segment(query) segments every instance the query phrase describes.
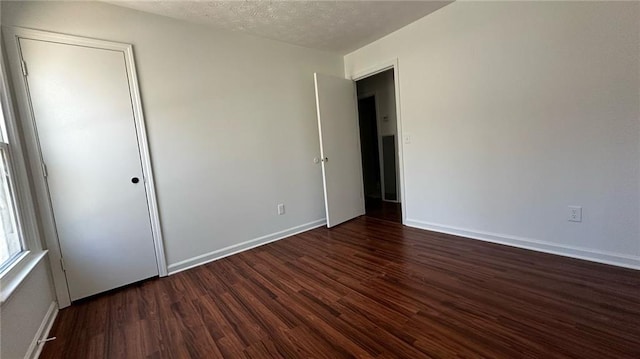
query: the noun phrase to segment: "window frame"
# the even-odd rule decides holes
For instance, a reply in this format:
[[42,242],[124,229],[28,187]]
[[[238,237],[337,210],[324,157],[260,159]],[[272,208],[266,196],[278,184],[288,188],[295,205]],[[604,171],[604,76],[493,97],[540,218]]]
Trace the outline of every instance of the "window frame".
[[[27,164],[19,129],[6,66],[7,60],[4,42],[0,40],[0,101],[2,105],[2,113],[4,120],[0,125],[1,136],[0,144],[5,150],[6,158],[10,179],[9,184],[15,209],[16,225],[22,248],[21,252],[1,268],[0,275],[0,306],[4,305],[38,264],[45,258],[48,251],[42,246],[40,225],[35,210],[35,204],[30,183]],[[4,28],[0,32],[0,36],[4,35]]]
[[[0,121],[0,125],[2,128],[2,138],[0,138],[0,161],[4,161],[7,173],[0,173],[0,176],[3,175],[7,176],[10,195],[8,199],[11,203],[11,214],[12,220],[15,224],[15,235],[20,245],[20,251],[9,258],[9,260],[4,263],[0,263],[0,278],[6,270],[12,266],[13,262],[17,261],[19,257],[23,255],[24,252],[28,250],[24,237],[20,209],[16,199],[16,195],[17,191],[15,183],[15,172],[13,168],[13,160],[11,155],[11,151],[4,127],[4,121]],[[2,104],[2,108],[4,109],[4,104]]]

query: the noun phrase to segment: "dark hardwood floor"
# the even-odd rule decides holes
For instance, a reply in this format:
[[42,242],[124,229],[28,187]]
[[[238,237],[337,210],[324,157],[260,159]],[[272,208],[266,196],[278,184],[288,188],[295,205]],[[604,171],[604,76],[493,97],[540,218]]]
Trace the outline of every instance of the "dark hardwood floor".
[[78,303],[60,312],[51,333],[59,339],[46,344],[41,358],[272,358],[336,358],[359,357],[390,358],[640,358],[640,272],[414,229],[368,217],[362,217],[332,229],[320,228],[165,278],[150,280]]
[[378,199],[367,197],[365,200],[365,206],[366,216],[381,219],[398,223],[402,222],[401,204],[399,203],[389,202]]

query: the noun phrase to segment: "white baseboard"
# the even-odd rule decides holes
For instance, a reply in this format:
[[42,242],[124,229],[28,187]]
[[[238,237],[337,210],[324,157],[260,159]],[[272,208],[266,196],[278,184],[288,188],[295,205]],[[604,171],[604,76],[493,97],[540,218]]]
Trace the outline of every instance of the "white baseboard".
[[40,354],[45,343],[38,343],[39,341],[47,338],[52,327],[56,317],[58,313],[58,307],[55,301],[51,303],[51,304],[32,342],[29,347],[25,356],[25,359],[34,359],[38,358]]
[[230,246],[185,260],[172,264],[168,265],[168,271],[170,275],[198,266],[244,251],[291,236],[322,226],[326,224],[326,219],[320,219],[315,221],[307,223],[277,232],[253,239],[234,245]]
[[577,247],[561,245],[549,242],[514,236],[496,233],[485,232],[425,222],[413,219],[406,219],[404,224],[411,227],[459,236],[479,240],[547,253],[580,259],[617,266],[633,269],[640,270],[640,256],[631,256]]

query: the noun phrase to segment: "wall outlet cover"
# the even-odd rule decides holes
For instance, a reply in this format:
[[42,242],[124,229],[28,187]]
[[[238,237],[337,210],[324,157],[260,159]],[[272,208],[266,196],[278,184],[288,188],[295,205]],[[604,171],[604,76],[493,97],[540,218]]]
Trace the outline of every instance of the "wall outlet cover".
[[580,206],[568,206],[569,211],[568,216],[568,220],[572,222],[581,222],[582,220],[582,207]]

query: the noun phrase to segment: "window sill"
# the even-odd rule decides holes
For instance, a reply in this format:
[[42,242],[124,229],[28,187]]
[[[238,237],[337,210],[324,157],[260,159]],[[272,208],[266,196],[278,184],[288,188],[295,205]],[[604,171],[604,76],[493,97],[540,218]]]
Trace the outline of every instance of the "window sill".
[[34,269],[43,259],[46,255],[48,251],[46,250],[40,250],[38,251],[28,251],[9,268],[4,272],[0,278],[0,306],[2,306],[20,286]]

